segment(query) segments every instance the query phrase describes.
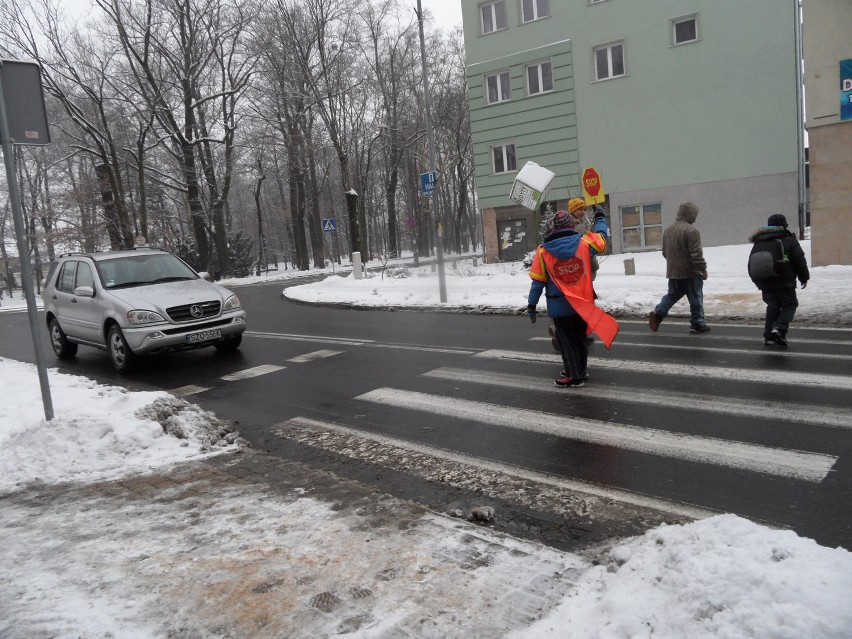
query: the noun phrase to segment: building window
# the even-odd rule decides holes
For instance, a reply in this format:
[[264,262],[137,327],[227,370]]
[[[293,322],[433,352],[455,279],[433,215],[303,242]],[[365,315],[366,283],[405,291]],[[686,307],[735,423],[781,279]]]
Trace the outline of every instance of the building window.
[[549,0],[522,0],[522,21],[525,23],[547,17],[549,17]]
[[623,42],[619,42],[598,46],[594,49],[595,71],[595,80],[602,80],[625,75],[624,48]]
[[516,165],[515,144],[507,144],[493,147],[492,148],[493,173],[496,174],[511,172],[517,170]]
[[659,204],[640,205],[620,207],[622,227],[622,247],[624,251],[661,248],[663,231],[661,205]]
[[526,69],[528,89],[528,95],[534,95],[554,90],[553,89],[552,65],[549,61],[528,66]]
[[511,99],[511,94],[509,78],[509,71],[503,71],[495,74],[486,76],[487,104],[493,104]]
[[678,45],[694,42],[699,39],[698,22],[698,14],[692,14],[671,19],[672,31],[672,45]]
[[488,3],[481,5],[482,33],[487,34],[503,29],[507,29],[507,22],[505,0],[496,0],[498,1]]

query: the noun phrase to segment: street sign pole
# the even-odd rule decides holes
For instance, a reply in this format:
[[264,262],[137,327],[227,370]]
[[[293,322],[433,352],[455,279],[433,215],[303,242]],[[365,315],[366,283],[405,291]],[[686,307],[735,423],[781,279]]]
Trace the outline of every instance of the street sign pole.
[[[417,0],[417,7],[416,11],[418,19],[421,50],[422,74],[424,89],[424,102],[429,152],[430,171],[436,171],[436,162],[434,134],[431,123],[430,96],[428,80],[427,64],[424,33],[423,16],[421,5],[421,0]],[[440,223],[439,206],[439,196],[434,193],[432,201],[435,218],[436,245],[440,300],[444,304],[447,300],[446,286],[444,268],[443,239],[443,229]]]
[[[0,140],[2,147],[6,172],[21,268],[22,284],[26,299],[31,333],[35,352],[35,356],[44,409],[45,418],[48,422],[53,419],[54,413],[41,340],[42,331],[39,325],[37,308],[33,289],[32,272],[29,260],[29,252],[25,237],[20,192],[18,186],[13,143],[7,115],[3,83],[3,65],[7,62],[0,59]],[[41,103],[43,107],[43,96],[39,96]]]

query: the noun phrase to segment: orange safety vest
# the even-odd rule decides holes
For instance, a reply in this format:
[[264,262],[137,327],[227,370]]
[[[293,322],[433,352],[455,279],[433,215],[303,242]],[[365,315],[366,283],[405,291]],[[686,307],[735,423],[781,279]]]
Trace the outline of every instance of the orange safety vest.
[[589,245],[586,241],[580,241],[576,255],[567,260],[559,260],[542,246],[538,246],[536,258],[530,268],[530,278],[546,282],[549,275],[577,313],[586,321],[589,333],[596,332],[608,350],[619,331],[619,325],[616,319],[595,305],[591,273],[591,257]]

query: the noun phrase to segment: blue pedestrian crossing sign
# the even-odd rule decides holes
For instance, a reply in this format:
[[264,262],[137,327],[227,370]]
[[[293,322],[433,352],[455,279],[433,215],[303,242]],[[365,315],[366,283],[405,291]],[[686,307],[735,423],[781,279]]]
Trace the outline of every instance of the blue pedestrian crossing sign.
[[437,172],[433,171],[428,172],[420,175],[421,181],[421,193],[425,196],[432,196],[434,191],[434,187],[437,180]]
[[325,218],[321,220],[322,222],[322,232],[332,232],[336,231],[336,226],[334,218]]

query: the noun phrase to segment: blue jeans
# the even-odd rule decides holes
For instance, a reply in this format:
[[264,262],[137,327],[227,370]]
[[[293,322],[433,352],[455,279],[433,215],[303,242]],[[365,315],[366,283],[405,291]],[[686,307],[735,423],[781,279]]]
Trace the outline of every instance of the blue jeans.
[[763,290],[762,295],[763,300],[767,305],[765,319],[764,339],[771,339],[771,331],[774,329],[785,335],[794,317],[798,304],[796,289],[794,288],[784,289],[771,291]]
[[703,306],[703,279],[699,274],[689,278],[668,280],[668,292],[661,300],[659,304],[654,308],[658,321],[662,321],[668,314],[670,309],[682,298],[686,296],[690,305],[691,319],[691,325],[697,327],[706,325]]

